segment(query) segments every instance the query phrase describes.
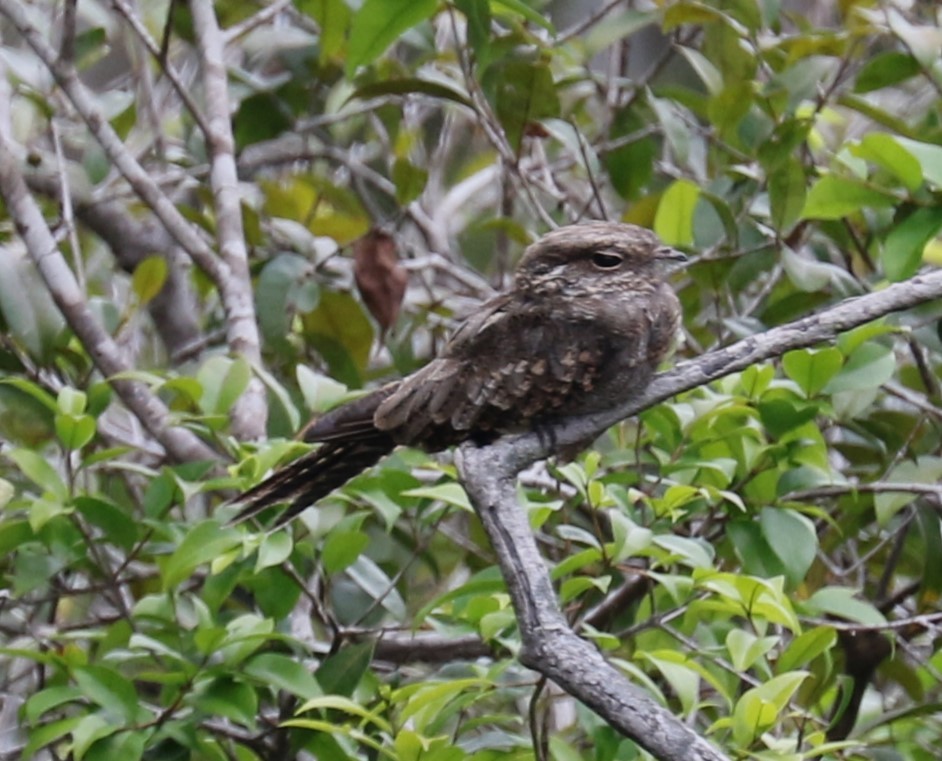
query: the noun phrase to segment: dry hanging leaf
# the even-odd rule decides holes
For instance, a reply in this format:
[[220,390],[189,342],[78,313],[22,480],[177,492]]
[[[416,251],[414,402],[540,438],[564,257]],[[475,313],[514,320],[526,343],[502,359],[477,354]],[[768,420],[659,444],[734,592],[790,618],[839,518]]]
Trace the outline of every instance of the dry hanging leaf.
[[383,335],[395,322],[400,309],[408,278],[407,271],[400,265],[395,241],[393,237],[377,229],[373,229],[354,243],[354,274],[356,283],[365,304],[380,326]]

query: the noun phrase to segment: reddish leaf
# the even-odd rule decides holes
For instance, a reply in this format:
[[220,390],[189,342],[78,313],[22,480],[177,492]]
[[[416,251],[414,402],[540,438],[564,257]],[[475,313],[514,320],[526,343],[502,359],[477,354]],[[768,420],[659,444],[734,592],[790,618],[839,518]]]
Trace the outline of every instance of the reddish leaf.
[[365,304],[370,312],[379,324],[383,334],[395,323],[405,291],[408,278],[407,272],[399,263],[395,240],[390,235],[374,229],[354,243],[354,272],[356,283]]

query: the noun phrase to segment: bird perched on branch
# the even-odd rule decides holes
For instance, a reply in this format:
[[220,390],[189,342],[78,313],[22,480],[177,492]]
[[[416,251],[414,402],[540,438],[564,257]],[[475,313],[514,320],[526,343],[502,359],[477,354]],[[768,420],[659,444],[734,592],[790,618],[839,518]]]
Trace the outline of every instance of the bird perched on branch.
[[487,301],[457,328],[439,357],[412,374],[324,414],[305,431],[304,441],[321,443],[317,449],[282,468],[237,499],[244,506],[234,520],[244,520],[273,505],[287,504],[275,525],[281,525],[390,452],[398,444],[434,452],[470,439],[483,445],[501,435],[549,425],[566,417],[606,410],[639,395],[672,345],[681,316],[679,301],[664,279],[666,264],[686,257],[661,243],[651,231],[631,224],[593,222],[562,227],[547,234],[526,250],[516,270],[512,289]]

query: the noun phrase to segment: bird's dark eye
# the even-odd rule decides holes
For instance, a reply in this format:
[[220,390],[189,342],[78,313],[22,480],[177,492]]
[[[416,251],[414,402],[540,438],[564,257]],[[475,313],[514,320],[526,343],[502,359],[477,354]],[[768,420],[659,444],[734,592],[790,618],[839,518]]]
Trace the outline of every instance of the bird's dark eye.
[[595,252],[592,256],[592,261],[595,266],[600,269],[607,270],[614,269],[621,265],[623,259],[621,255],[605,252]]

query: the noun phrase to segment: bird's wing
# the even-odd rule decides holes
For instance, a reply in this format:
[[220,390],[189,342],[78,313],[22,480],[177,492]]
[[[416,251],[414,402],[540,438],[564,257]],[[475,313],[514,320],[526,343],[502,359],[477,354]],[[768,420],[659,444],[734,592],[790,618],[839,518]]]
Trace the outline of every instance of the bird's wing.
[[487,431],[505,431],[523,427],[532,419],[549,417],[575,394],[589,392],[610,355],[607,338],[584,323],[554,319],[546,310],[508,308],[508,299],[501,297],[488,303],[453,335],[442,356],[401,382],[377,408],[374,418],[377,427],[390,433],[401,443],[420,443],[433,450],[474,435],[486,437]]

